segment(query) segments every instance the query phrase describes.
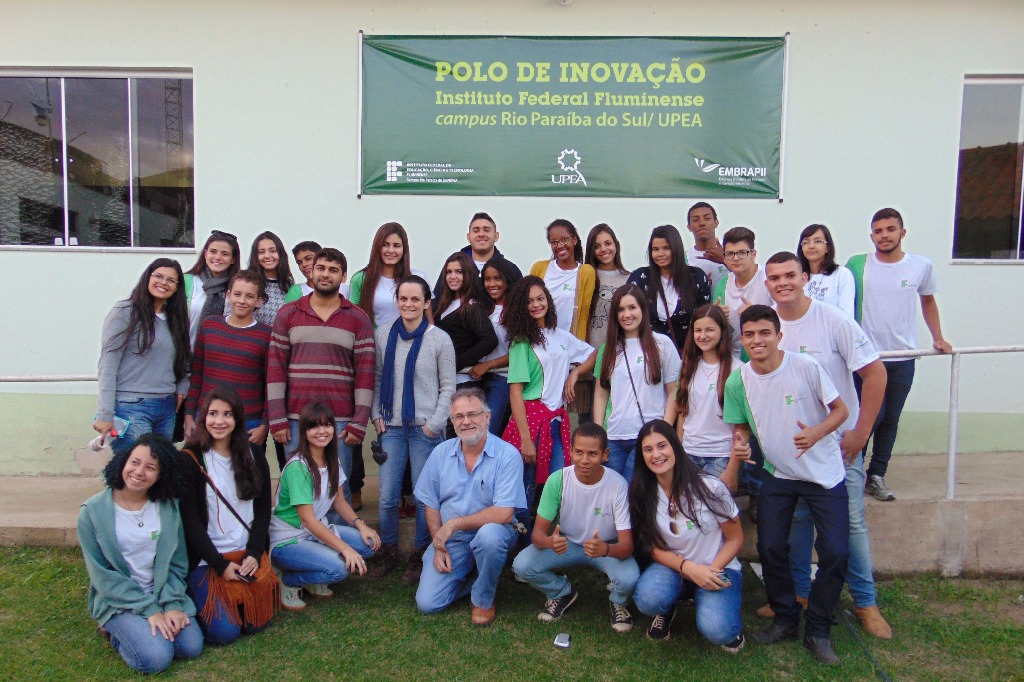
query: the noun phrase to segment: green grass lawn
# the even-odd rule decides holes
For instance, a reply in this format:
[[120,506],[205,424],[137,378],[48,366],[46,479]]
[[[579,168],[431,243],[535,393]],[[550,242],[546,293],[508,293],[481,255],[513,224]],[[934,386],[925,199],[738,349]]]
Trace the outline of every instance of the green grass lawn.
[[[257,680],[390,679],[403,680],[761,680],[876,680],[873,667],[843,624],[833,629],[833,643],[844,663],[840,669],[827,669],[812,662],[797,641],[764,648],[751,644],[734,657],[704,642],[695,629],[693,609],[679,610],[670,642],[652,643],[643,636],[649,620],[637,614],[634,632],[618,636],[610,630],[606,591],[598,574],[584,571],[571,573],[582,597],[558,624],[544,625],[534,620],[544,598],[532,589],[503,578],[498,595],[498,618],[493,627],[481,629],[470,626],[468,602],[460,602],[438,616],[424,617],[415,610],[414,587],[400,585],[397,573],[377,585],[354,579],[337,588],[334,599],[315,601],[302,613],[282,612],[266,631],[225,648],[210,647],[194,662],[173,664],[167,675],[182,679]],[[858,632],[889,678],[903,680],[1024,680],[1024,581],[971,581],[926,577],[879,583],[880,603],[897,636],[885,643]],[[133,675],[97,632],[86,611],[87,575],[78,549],[0,548],[0,680],[123,678]],[[763,589],[749,569],[745,572],[744,619],[747,632],[767,624],[753,613],[764,600]],[[552,639],[560,630],[571,633],[573,644],[568,652],[553,648]]]

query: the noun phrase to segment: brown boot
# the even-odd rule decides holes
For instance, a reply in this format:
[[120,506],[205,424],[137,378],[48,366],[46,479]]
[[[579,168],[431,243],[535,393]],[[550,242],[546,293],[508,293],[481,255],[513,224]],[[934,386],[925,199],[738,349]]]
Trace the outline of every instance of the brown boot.
[[372,581],[380,580],[390,573],[396,567],[398,562],[397,549],[396,545],[383,545],[374,559],[372,568],[368,569],[365,578]]
[[404,571],[400,579],[403,584],[418,584],[423,568],[423,557],[424,549],[418,549],[414,548]]
[[[765,618],[774,618],[775,614],[770,604],[765,604],[756,611],[757,616]],[[800,596],[796,596],[796,600],[805,611],[808,606],[808,600],[805,598]]]
[[892,639],[892,630],[889,624],[885,620],[877,606],[870,607],[854,607],[854,611],[858,617],[864,630],[875,637],[882,639]]

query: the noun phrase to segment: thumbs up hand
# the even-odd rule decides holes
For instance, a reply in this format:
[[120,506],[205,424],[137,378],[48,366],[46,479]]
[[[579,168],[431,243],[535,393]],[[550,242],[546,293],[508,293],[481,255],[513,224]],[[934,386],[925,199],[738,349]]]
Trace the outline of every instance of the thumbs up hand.
[[742,305],[738,308],[738,313],[742,314],[743,311],[748,307],[753,304],[743,296],[741,297]]
[[794,442],[798,450],[796,458],[800,457],[820,440],[822,436],[817,427],[805,425],[802,421],[797,420],[797,425],[800,430],[794,438]]
[[601,539],[599,533],[595,530],[592,538],[585,541],[583,545],[584,550],[587,556],[593,558],[597,558],[607,556],[610,551],[610,547],[608,543]]
[[557,553],[555,554],[563,554],[567,549],[568,545],[568,541],[565,537],[561,535],[560,529],[560,525],[556,525],[554,532],[550,537],[551,543],[551,549]]

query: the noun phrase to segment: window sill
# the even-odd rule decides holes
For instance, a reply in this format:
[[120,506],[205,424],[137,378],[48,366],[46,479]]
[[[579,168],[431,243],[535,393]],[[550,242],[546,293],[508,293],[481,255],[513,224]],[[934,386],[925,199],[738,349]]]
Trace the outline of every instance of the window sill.
[[949,262],[950,265],[984,265],[1007,266],[1024,266],[1024,259],[951,259]]
[[65,253],[74,252],[97,253],[127,253],[170,254],[195,254],[200,250],[195,247],[106,247],[84,246],[51,246],[29,245],[0,245],[0,252],[15,252],[19,251],[36,252],[60,252]]

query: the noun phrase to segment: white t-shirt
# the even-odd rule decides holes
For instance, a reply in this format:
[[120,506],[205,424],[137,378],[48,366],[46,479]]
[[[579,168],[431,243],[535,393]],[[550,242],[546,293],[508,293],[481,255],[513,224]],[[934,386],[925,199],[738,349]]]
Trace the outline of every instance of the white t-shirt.
[[897,263],[881,263],[874,252],[866,258],[863,287],[862,326],[872,344],[880,351],[917,349],[917,313],[919,296],[936,294],[938,287],[931,263],[927,258],[908,253]]
[[719,281],[728,274],[728,270],[725,265],[708,260],[702,258],[704,251],[700,251],[695,248],[691,248],[686,251],[687,264],[698,268],[705,272],[710,279],[711,287],[711,291],[713,292]]
[[202,281],[198,276],[194,276],[193,283],[192,295],[189,308],[189,324],[190,344],[194,347],[198,331],[201,324],[201,315],[203,307],[205,303],[206,296]]
[[478,270],[478,272],[482,273],[482,271],[487,262],[486,260],[484,261],[477,261],[474,257],[473,261],[476,266]]
[[[662,368],[662,384],[652,386],[648,382],[642,347],[639,338],[626,339],[624,358],[621,349],[617,349],[616,361],[610,379],[611,384],[609,406],[606,424],[609,438],[615,440],[633,440],[645,422],[658,418],[663,418],[667,399],[665,385],[677,380],[681,362],[672,340],[665,335],[654,333]],[[634,384],[630,385],[630,373],[627,369],[624,360],[628,362]],[[596,375],[600,375],[601,367],[600,363],[595,366]],[[637,400],[644,415],[638,414]],[[606,344],[603,352],[612,352]]]
[[[481,358],[480,362],[490,361],[508,354],[509,348],[507,340],[507,332],[504,326],[500,322],[500,318],[504,305],[496,304],[489,317],[498,339],[498,345],[488,354]],[[506,377],[509,371],[507,367],[492,370],[492,372]]]
[[[208,512],[207,534],[217,551],[222,554],[233,551],[244,549],[248,541],[248,533],[232,512],[220,499],[208,482],[206,488],[206,501]],[[230,504],[251,528],[254,517],[253,500],[239,500],[230,458],[221,455],[210,449],[204,455],[207,473]],[[204,565],[206,561],[200,561],[200,565]]]
[[853,274],[848,268],[838,267],[832,274],[828,275],[821,273],[810,275],[808,283],[804,286],[804,293],[811,299],[837,307],[850,317],[853,318],[855,314],[855,304],[856,288]]
[[[591,485],[585,485],[577,479],[573,465],[552,474],[545,486],[537,513],[545,518],[550,514],[550,522],[557,515],[561,534],[571,542],[580,545],[593,538],[595,530],[601,539],[610,542],[617,539],[617,531],[631,529],[628,499],[628,485],[623,477],[613,470],[605,467],[601,480]],[[555,505],[560,496],[560,506]]]
[[666,322],[670,319],[671,315],[675,310],[679,300],[679,294],[674,285],[671,278],[662,276],[661,279],[661,284],[664,297],[657,295],[656,306],[658,317],[661,321]]
[[128,566],[132,578],[146,594],[152,594],[154,589],[154,567],[161,526],[158,504],[147,500],[141,512],[132,512],[114,503],[115,515],[115,535],[124,560]]
[[[658,530],[668,549],[697,564],[710,566],[726,541],[720,525],[725,521],[698,500],[694,500],[694,513],[700,525],[686,518],[680,510],[673,519],[668,512],[669,500],[663,489],[658,485],[657,525]],[[718,478],[701,474],[700,479],[712,494],[722,502],[720,509],[726,510],[730,519],[737,517],[740,512],[727,488]],[[734,557],[725,568],[740,570],[740,564]],[[677,533],[673,533],[670,524],[674,519]]]
[[737,287],[735,274],[729,273],[725,290],[725,299],[722,303],[730,308],[729,323],[733,333],[733,354],[739,356],[742,350],[740,322],[740,308],[744,305],[743,297],[751,304],[761,304],[771,306],[773,302],[765,286],[765,268],[759,265],[757,271],[744,287]]
[[563,405],[563,389],[570,370],[570,363],[583,363],[594,349],[590,345],[561,328],[542,330],[546,343],[532,347],[542,368],[544,380],[541,401],[551,410],[559,410]]
[[572,270],[562,270],[553,259],[545,270],[544,282],[551,294],[557,315],[557,327],[571,332],[574,311],[576,303],[577,275],[579,268],[579,263]]
[[[723,422],[723,411],[718,399],[718,381],[720,364],[711,365],[700,358],[689,388],[688,401],[688,411],[684,423],[683,447],[689,455],[703,457],[729,457],[731,453],[732,435],[732,428]],[[739,363],[735,361],[731,367],[738,367]]]
[[[392,278],[388,278],[381,275],[373,295],[373,306],[375,326],[379,328],[389,328],[400,317],[396,297],[397,282]],[[426,279],[426,274],[416,269],[411,269],[411,275],[416,275]],[[368,293],[363,291],[360,295],[364,296]],[[347,283],[343,286],[348,287]]]
[[830,414],[827,405],[839,397],[839,393],[821,365],[808,354],[786,352],[779,368],[769,374],[759,375],[748,362],[731,375],[726,388],[725,419],[730,423],[746,423],[743,401],[748,405],[754,421],[754,429],[766,459],[775,469],[773,476],[783,479],[809,481],[830,489],[845,480],[845,468],[840,449],[838,429],[822,439],[800,456],[793,439],[800,430],[797,421],[809,426],[820,424]]
[[812,300],[809,309],[800,319],[793,321],[780,320],[783,336],[778,347],[787,352],[807,354],[817,360],[825,370],[850,412],[848,418],[840,428],[841,432],[855,427],[859,414],[859,404],[852,374],[880,357],[860,327],[854,320],[835,307]]
[[[310,294],[315,290],[305,281],[300,282],[300,286],[302,297]],[[344,289],[343,294],[348,299],[348,284],[343,282],[342,287]]]

